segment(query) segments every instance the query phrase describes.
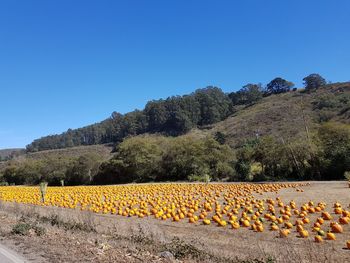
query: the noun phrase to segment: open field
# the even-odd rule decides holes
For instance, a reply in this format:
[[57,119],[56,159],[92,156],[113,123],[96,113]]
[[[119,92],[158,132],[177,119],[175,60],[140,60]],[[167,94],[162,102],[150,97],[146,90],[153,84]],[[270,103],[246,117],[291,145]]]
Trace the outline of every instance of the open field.
[[[73,231],[68,235],[79,241],[76,262],[83,258],[88,261],[90,243],[80,246],[93,237],[103,239],[103,244],[110,249],[101,253],[110,258],[101,257],[101,262],[107,259],[117,262],[125,262],[127,252],[121,249],[120,241],[127,247],[133,247],[135,251],[147,250],[149,262],[161,260],[157,255],[164,250],[172,252],[176,258],[183,261],[212,262],[222,262],[259,259],[265,261],[270,257],[278,262],[346,262],[350,260],[350,250],[346,248],[350,235],[349,215],[350,206],[350,189],[346,182],[312,182],[308,183],[240,184],[156,184],[92,187],[53,187],[48,189],[44,206],[40,204],[40,193],[38,188],[28,187],[0,187],[0,197],[2,201],[2,210],[16,215],[18,220],[23,215],[41,222],[49,229],[45,236],[30,237],[31,242],[25,246],[27,250],[36,244],[33,240],[37,239],[37,246],[48,239],[49,253],[43,257],[50,258],[50,253],[56,253],[56,258],[65,258],[61,251],[72,249],[72,241],[67,239],[63,242],[55,242],[68,228],[64,227],[59,230],[51,228],[58,225],[65,226],[74,223],[84,234]],[[315,242],[315,235],[320,236],[321,243]],[[327,231],[334,232],[335,240],[329,240],[334,237]],[[66,244],[70,247],[58,249]],[[23,236],[20,242],[27,242]],[[58,259],[54,262],[68,262]],[[331,227],[332,222],[340,223]],[[120,256],[113,258],[114,252]],[[141,262],[134,258],[130,261]],[[50,248],[54,244],[57,249]],[[32,248],[34,255],[36,250]]]

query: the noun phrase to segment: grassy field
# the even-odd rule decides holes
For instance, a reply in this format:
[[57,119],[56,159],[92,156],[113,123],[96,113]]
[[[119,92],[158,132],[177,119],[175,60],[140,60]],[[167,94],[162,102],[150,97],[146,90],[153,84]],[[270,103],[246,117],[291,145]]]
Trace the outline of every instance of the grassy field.
[[[142,250],[150,255],[149,261],[165,260],[159,256],[161,252],[168,251],[179,260],[187,262],[235,262],[245,260],[255,260],[285,262],[345,262],[350,259],[350,251],[347,247],[347,242],[350,238],[349,214],[350,206],[350,188],[346,182],[312,182],[300,184],[283,183],[277,184],[152,184],[117,186],[48,188],[45,205],[40,204],[40,194],[38,188],[28,187],[1,187],[2,210],[7,212],[7,221],[14,214],[14,225],[24,217],[33,226],[39,225],[48,230],[44,235],[31,234],[30,239],[33,245],[33,240],[51,240],[45,259],[52,257],[51,253],[60,253],[58,247],[62,250],[68,249],[64,243],[57,241],[54,247],[55,233],[58,238],[68,232],[71,238],[65,241],[70,245],[70,250],[79,250],[80,255],[75,262],[82,258],[89,259],[89,249],[98,249],[91,244],[92,240],[97,240],[98,247],[102,245],[109,249],[103,249],[101,256],[96,262],[102,262],[108,258],[115,262],[123,262],[112,257],[114,250],[125,256],[127,252],[122,245],[135,248],[130,261],[138,261],[133,257]],[[24,234],[11,236],[26,244],[28,236]],[[321,243],[315,241],[316,236],[323,238]],[[330,227],[334,221],[341,224]],[[335,240],[330,240],[333,236],[327,232],[335,234]],[[79,245],[71,246],[78,239]],[[27,242],[26,250],[32,246]],[[37,251],[32,247],[33,255]],[[1,231],[6,234],[6,228]]]

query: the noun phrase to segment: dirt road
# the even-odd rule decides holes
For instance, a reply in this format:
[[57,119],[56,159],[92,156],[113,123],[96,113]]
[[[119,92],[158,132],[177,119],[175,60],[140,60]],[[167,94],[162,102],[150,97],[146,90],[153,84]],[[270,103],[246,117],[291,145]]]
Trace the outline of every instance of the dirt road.
[[3,263],[22,263],[27,262],[26,260],[10,249],[0,244],[0,262]]

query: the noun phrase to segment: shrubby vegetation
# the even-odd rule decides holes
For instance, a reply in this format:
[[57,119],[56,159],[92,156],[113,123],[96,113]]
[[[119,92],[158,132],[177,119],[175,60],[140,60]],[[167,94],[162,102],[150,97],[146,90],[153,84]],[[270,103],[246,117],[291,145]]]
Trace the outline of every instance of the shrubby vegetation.
[[337,94],[337,95],[336,95],[332,93],[328,94],[322,95],[315,100],[313,104],[314,108],[314,109],[318,111],[319,118],[319,122],[326,122],[330,120],[335,117],[336,117],[338,111],[341,114],[345,114],[349,119],[350,117],[350,94],[348,93]]
[[66,185],[97,184],[110,184],[140,182],[169,181],[253,181],[276,180],[330,180],[343,179],[346,172],[350,170],[350,124],[324,123],[309,140],[305,139],[291,142],[268,136],[260,137],[246,142],[244,146],[234,150],[227,145],[209,136],[201,138],[190,135],[174,137],[167,137],[160,135],[146,135],[127,138],[118,145],[114,157],[104,163],[97,155],[87,154],[74,158],[35,160],[28,159],[20,162],[10,161],[4,170],[2,175],[3,181],[12,184],[37,184],[42,181],[47,181],[51,185],[59,185],[62,179]]
[[110,183],[141,182],[154,181],[201,180],[205,181],[205,178],[209,176],[214,180],[219,180],[233,178],[235,173],[233,168],[234,156],[233,150],[228,145],[222,145],[211,137],[199,139],[191,136],[172,137],[156,136],[141,136],[127,139],[119,145],[116,155],[108,162],[102,164],[100,172],[95,179],[95,183],[101,184]]
[[343,179],[345,172],[350,170],[350,125],[337,123],[326,123],[319,128],[317,132],[309,142],[306,138],[300,141],[286,142],[282,139],[278,139],[266,136],[247,143],[244,147],[240,148],[237,153],[236,172],[241,175],[241,180],[280,180],[284,179],[303,180],[330,180]]
[[76,158],[72,158],[64,157],[58,158],[32,159],[28,158],[23,160],[12,160],[7,163],[0,173],[2,181],[12,185],[12,184],[19,185],[36,185],[42,182],[47,182],[51,185],[62,185],[62,179],[64,183],[68,185],[87,184],[91,183],[92,179],[98,171],[101,162],[100,156],[93,154],[86,154]]

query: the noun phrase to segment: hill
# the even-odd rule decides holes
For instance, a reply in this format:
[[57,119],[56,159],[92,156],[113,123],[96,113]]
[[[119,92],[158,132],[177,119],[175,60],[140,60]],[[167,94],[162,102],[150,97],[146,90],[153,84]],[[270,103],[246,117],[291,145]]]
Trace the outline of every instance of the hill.
[[[194,129],[198,128],[203,130],[212,128],[216,131],[227,133],[230,144],[235,146],[240,145],[245,139],[260,135],[270,135],[287,138],[300,136],[307,126],[311,130],[323,122],[333,120],[347,123],[349,119],[349,92],[350,86],[349,82],[323,85],[318,88],[311,88],[291,91],[290,83],[280,78],[275,78],[265,89],[260,85],[250,83],[237,92],[225,93],[217,87],[209,87],[197,90],[189,95],[168,97],[164,99],[149,101],[143,110],[137,110],[124,114],[114,112],[111,117],[98,123],[77,129],[70,129],[61,134],[48,136],[37,139],[27,146],[27,152],[33,152],[79,146],[112,143],[117,144],[127,137],[150,133],[158,133],[168,136],[177,136],[185,134]],[[275,85],[276,89],[271,89],[271,83]]]
[[225,133],[227,141],[231,146],[238,147],[243,143],[249,139],[253,139],[257,136],[264,136],[269,135],[286,140],[291,140],[305,137],[305,126],[312,132],[319,127],[321,123],[328,121],[335,121],[350,124],[350,82],[338,83],[328,85],[311,92],[306,92],[302,90],[269,96],[264,98],[255,104],[239,109],[225,120],[215,124],[206,132],[213,134],[217,132]]
[[92,153],[99,155],[101,159],[106,160],[110,158],[112,154],[113,146],[114,145],[108,144],[102,144],[100,145],[94,145],[74,147],[62,149],[49,150],[31,153],[30,152],[25,155],[19,157],[18,159],[24,158],[29,159],[38,160],[54,158],[59,158],[60,156],[64,156],[68,158],[77,158],[80,156]]
[[[96,145],[75,147],[63,149],[50,150],[33,153],[26,153],[13,158],[11,160],[0,162],[0,181],[15,184],[36,184],[43,180],[48,182],[52,185],[60,185],[62,180],[70,184],[74,183],[76,177],[79,177],[79,172],[87,170],[88,173],[98,170],[100,164],[109,160],[112,155],[113,145],[107,144],[103,145]],[[68,178],[67,174],[70,174],[70,178]]]
[[14,148],[12,149],[0,149],[0,161],[5,160],[11,159],[16,156],[18,156],[24,154],[25,154],[25,149],[21,148]]

